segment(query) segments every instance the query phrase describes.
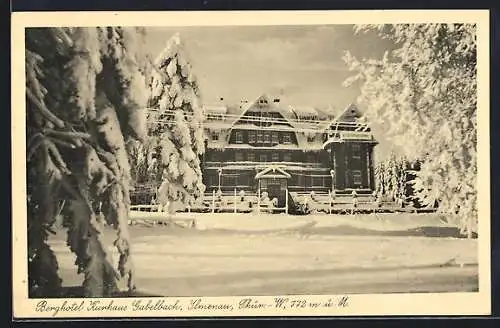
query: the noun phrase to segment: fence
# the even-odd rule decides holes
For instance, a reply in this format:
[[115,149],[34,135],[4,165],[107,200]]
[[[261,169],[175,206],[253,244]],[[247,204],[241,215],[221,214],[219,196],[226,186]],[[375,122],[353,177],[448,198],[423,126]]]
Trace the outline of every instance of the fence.
[[[264,200],[260,190],[255,193],[240,193],[236,188],[231,192],[216,192],[215,190],[205,195],[201,204],[187,206],[177,211],[182,212],[229,213],[280,213],[291,214],[296,213],[297,206],[303,208],[305,204],[310,212],[314,212],[330,214],[341,214],[395,212],[417,213],[426,212],[433,212],[436,210],[425,208],[421,209],[410,206],[403,206],[393,201],[381,200],[376,200],[372,195],[358,195],[356,204],[353,203],[353,197],[347,194],[341,195],[333,195],[330,193],[319,193],[312,196],[310,193],[292,193],[286,190],[286,194],[284,207],[277,207],[270,199]],[[160,205],[132,205],[131,210],[135,211],[158,212],[164,212]]]

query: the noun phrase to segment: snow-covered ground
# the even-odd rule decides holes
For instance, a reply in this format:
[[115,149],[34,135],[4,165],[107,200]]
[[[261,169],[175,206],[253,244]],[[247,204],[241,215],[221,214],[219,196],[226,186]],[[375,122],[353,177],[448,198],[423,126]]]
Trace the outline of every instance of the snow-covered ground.
[[[173,229],[161,226],[152,227],[138,226],[130,227],[138,288],[153,294],[172,296],[262,295],[271,294],[350,293],[432,291],[466,291],[477,289],[477,240],[439,237],[403,236],[384,235],[377,232],[399,230],[440,224],[439,218],[432,217],[381,216],[377,218],[366,216],[321,216],[287,217],[278,215],[236,216],[230,214],[204,215],[197,214],[203,230],[191,229]],[[63,232],[50,241],[59,257],[61,274],[66,285],[80,284],[82,277],[76,275],[73,255],[66,249]],[[340,227],[346,225],[363,228],[376,232],[370,235],[315,233],[314,228]],[[114,232],[108,230],[105,239],[111,244]],[[452,259],[457,265],[444,265]]]
[[133,220],[160,220],[169,218],[173,218],[178,220],[189,219],[196,220],[196,228],[199,230],[209,230],[216,229],[240,231],[268,231],[299,228],[312,225],[316,228],[347,226],[360,229],[367,229],[379,231],[390,231],[414,229],[420,227],[431,227],[448,228],[453,226],[445,222],[443,217],[437,214],[408,214],[388,213],[349,215],[335,215],[323,214],[300,216],[296,216],[281,214],[270,214],[262,213],[258,214],[232,213],[177,213],[171,217],[168,213],[150,212],[143,212],[133,211],[130,217]]

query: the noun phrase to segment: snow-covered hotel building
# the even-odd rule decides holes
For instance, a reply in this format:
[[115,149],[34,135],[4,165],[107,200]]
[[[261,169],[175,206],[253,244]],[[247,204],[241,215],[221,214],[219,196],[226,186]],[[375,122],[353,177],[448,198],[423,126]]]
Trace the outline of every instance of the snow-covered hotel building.
[[261,192],[267,191],[269,196],[278,198],[279,203],[283,204],[286,190],[299,193],[305,192],[328,193],[333,187],[337,194],[351,193],[353,188],[360,194],[372,192],[375,187],[374,179],[373,150],[377,143],[360,110],[354,105],[350,105],[335,116],[311,107],[284,106],[279,98],[262,95],[253,101],[241,103],[235,106],[228,106],[222,101],[217,104],[204,106],[206,118],[205,125],[205,135],[206,151],[202,160],[202,166],[204,182],[209,193],[220,188],[223,193],[243,190],[255,194],[259,188]]

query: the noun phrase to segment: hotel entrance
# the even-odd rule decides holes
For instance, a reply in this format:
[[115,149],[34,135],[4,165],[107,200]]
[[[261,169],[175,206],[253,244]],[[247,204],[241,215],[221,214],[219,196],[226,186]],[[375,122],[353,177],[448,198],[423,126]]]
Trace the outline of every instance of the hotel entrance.
[[280,208],[285,209],[287,205],[288,189],[288,180],[291,176],[281,168],[269,167],[258,173],[255,178],[258,180],[258,194],[261,195],[266,192],[270,200],[276,198],[277,202],[276,207]]
[[263,178],[260,180],[261,184],[261,192],[268,192],[268,196],[272,201],[275,197],[277,200],[277,207],[284,207],[286,204],[286,198],[287,180],[285,179],[267,178]]

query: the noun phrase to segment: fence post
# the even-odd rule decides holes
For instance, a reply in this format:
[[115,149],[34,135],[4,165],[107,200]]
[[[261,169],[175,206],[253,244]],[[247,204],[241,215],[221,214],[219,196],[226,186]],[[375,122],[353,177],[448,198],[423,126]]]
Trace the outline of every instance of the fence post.
[[329,191],[329,213],[331,216],[332,212],[332,201],[333,203],[332,193],[333,192]]
[[260,203],[261,199],[260,192],[260,181],[259,183],[259,187],[257,193],[257,212],[260,213]]
[[286,188],[286,192],[285,207],[285,214],[289,215],[288,214],[288,205],[289,201],[288,199],[289,195],[288,188]]
[[212,213],[216,212],[215,211],[215,190],[213,190],[212,197]]
[[234,188],[234,213],[237,213],[237,190],[238,189]]

